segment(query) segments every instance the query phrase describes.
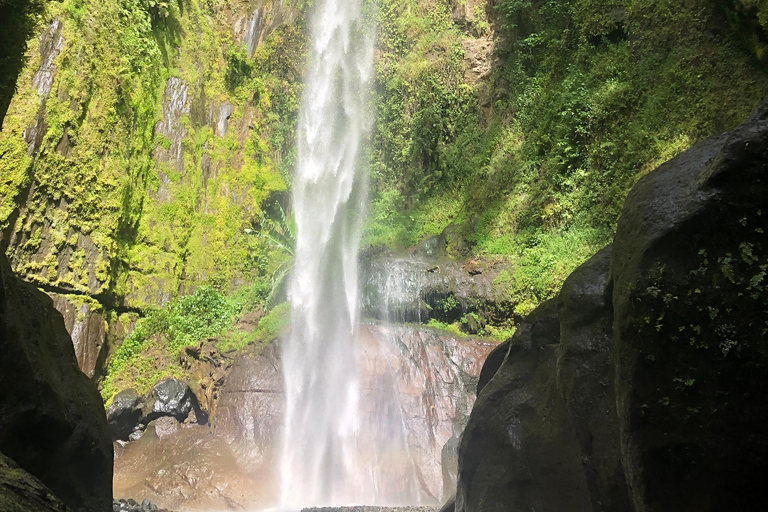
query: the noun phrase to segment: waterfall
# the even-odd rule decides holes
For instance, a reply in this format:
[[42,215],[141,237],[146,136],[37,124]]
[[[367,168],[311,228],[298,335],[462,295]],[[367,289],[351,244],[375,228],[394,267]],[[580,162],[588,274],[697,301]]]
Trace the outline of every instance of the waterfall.
[[371,463],[381,458],[378,453],[371,455],[370,436],[365,431],[370,418],[361,418],[359,403],[361,391],[358,338],[358,275],[357,258],[366,199],[367,180],[361,155],[362,144],[371,126],[367,94],[372,79],[374,38],[371,13],[365,14],[362,0],[322,0],[315,4],[312,23],[312,52],[307,74],[298,132],[298,160],[293,183],[293,201],[297,232],[294,269],[288,295],[292,307],[291,332],[283,347],[286,407],[281,466],[281,499],[283,507],[293,509],[311,505],[342,505],[393,500],[387,493],[388,485]]

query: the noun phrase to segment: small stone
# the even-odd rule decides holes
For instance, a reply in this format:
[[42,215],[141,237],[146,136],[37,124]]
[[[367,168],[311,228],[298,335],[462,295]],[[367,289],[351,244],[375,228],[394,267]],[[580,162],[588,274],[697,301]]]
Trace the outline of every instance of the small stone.
[[166,416],[157,419],[154,423],[155,432],[160,439],[165,438],[171,436],[179,430],[179,423],[175,418]]

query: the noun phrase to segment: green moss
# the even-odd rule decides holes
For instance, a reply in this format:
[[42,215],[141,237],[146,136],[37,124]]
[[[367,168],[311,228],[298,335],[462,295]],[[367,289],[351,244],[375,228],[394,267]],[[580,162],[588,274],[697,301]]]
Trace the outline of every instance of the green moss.
[[[568,0],[564,2],[506,0],[498,3],[496,29],[499,61],[487,82],[467,83],[461,49],[471,47],[479,32],[462,32],[451,24],[451,13],[426,1],[383,2],[381,12],[382,33],[377,56],[377,94],[378,122],[372,161],[373,200],[365,243],[410,246],[452,224],[462,224],[475,254],[500,255],[516,268],[508,287],[519,314],[527,313],[543,300],[554,295],[569,272],[611,239],[628,190],[641,176],[705,138],[739,124],[768,93],[768,76],[758,42],[765,39],[765,12],[760,2],[728,2],[717,6],[709,2]],[[479,108],[480,96],[491,96],[491,105]]]
[[449,332],[455,335],[462,336],[462,337],[467,335],[461,331],[460,322],[446,323],[433,318],[428,321],[427,326],[433,328],[438,329]]
[[285,332],[289,325],[290,319],[290,305],[285,302],[274,307],[267,315],[260,319],[258,327],[252,331],[233,331],[228,333],[217,342],[217,348],[223,352],[240,351],[249,345],[258,345],[263,346],[274,341]]
[[[20,78],[21,87],[12,102],[4,131],[0,136],[0,227],[28,240],[13,256],[14,269],[46,284],[68,283],[90,293],[111,293],[129,305],[143,308],[163,303],[184,288],[210,284],[228,290],[244,280],[268,279],[269,265],[265,258],[251,258],[253,252],[263,252],[243,230],[260,226],[265,206],[287,190],[285,159],[291,157],[305,43],[302,24],[283,27],[269,35],[251,59],[241,45],[232,43],[232,28],[221,13],[238,8],[250,13],[248,6],[220,1],[200,3],[194,0],[153,7],[140,0],[127,0],[106,4],[90,0],[71,0],[47,5],[43,20],[59,19],[63,26],[64,50],[55,58],[56,73],[52,92],[42,103],[30,85],[40,62],[37,37],[30,40],[31,57]],[[187,87],[187,113],[181,118],[183,169],[156,161],[156,152],[170,150],[174,142],[154,129],[163,114],[163,96],[168,77],[177,76]],[[234,109],[227,138],[216,135],[207,116],[226,100]],[[227,87],[228,56],[236,53],[245,64],[236,88]],[[23,133],[42,118],[42,141],[31,158]],[[70,248],[76,251],[86,248],[62,273],[55,264],[39,264],[58,260]],[[44,244],[41,228],[51,218],[53,222]],[[98,277],[98,287],[89,289],[88,272]]]
[[164,308],[154,309],[138,321],[132,333],[125,338],[109,361],[107,375],[102,387],[102,395],[107,402],[114,394],[127,387],[134,387],[133,382],[145,391],[161,378],[169,376],[186,377],[177,364],[179,354],[183,348],[192,345],[203,339],[220,335],[232,327],[236,315],[240,309],[240,305],[229,300],[212,288],[200,287],[191,295],[181,297],[171,302]]

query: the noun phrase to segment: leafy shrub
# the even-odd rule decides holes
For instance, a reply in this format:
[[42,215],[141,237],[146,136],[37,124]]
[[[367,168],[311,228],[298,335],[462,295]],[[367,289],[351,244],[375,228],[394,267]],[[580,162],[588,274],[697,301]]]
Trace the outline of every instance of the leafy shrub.
[[144,318],[139,319],[133,332],[127,336],[109,361],[107,374],[102,387],[102,395],[107,401],[124,386],[138,387],[141,393],[161,378],[167,376],[179,376],[183,373],[176,363],[179,353],[184,347],[195,344],[203,338],[220,335],[232,326],[235,316],[241,309],[240,304],[228,300],[215,289],[208,287],[200,287],[191,295],[178,298],[163,308],[152,309]]

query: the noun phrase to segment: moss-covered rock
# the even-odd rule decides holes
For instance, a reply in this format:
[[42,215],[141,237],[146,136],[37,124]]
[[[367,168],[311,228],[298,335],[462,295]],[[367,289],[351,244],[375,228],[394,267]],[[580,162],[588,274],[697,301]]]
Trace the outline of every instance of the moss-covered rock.
[[300,12],[298,7],[272,1],[200,2],[194,0],[157,6],[134,0],[109,4],[73,0],[47,4],[41,18],[45,21],[40,36],[30,40],[29,59],[20,76],[18,92],[11,103],[0,140],[0,221],[14,270],[30,280],[66,292],[84,293],[98,298],[108,307],[123,305],[146,308],[207,283],[228,290],[247,281],[270,278],[269,247],[245,231],[260,225],[265,209],[286,190],[283,159],[289,162],[303,63],[304,32],[293,24]]

